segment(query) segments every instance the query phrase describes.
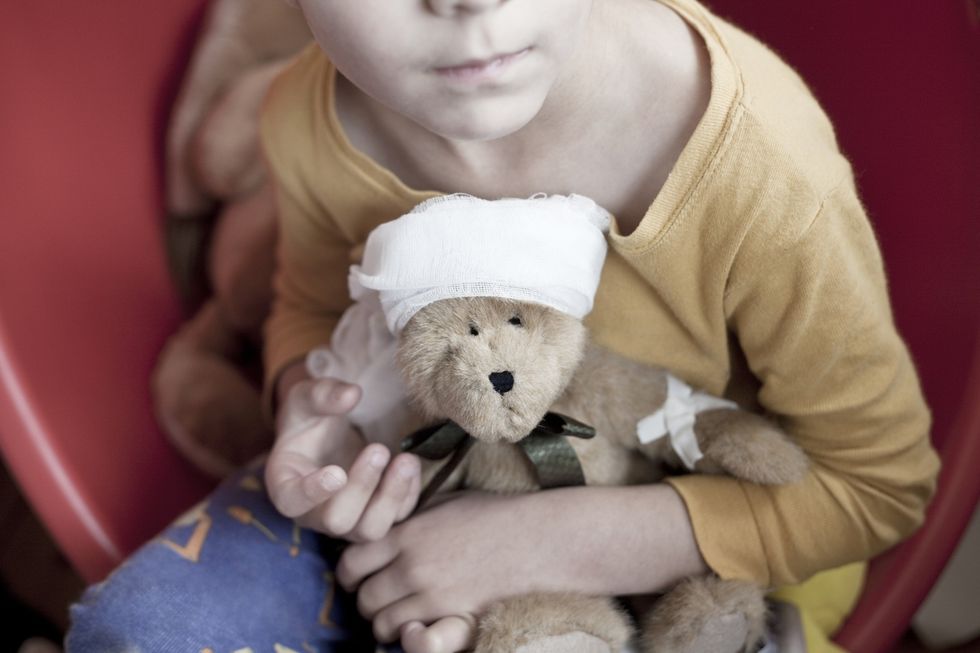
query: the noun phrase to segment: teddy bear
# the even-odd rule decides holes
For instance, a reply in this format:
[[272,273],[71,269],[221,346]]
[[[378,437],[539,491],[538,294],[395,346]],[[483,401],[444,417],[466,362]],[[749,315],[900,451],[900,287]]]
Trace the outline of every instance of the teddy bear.
[[210,4],[168,125],[166,179],[167,245],[173,276],[190,317],[162,348],[152,379],[153,400],[158,421],[172,444],[203,472],[220,478],[268,448],[274,436],[261,407],[260,329],[270,309],[277,224],[274,192],[265,169],[259,145],[258,124],[261,105],[273,79],[312,38],[299,11],[276,0],[216,0]]
[[[759,484],[785,484],[800,480],[808,467],[805,455],[775,424],[728,401],[697,392],[662,368],[628,359],[591,341],[582,318],[590,311],[606,250],[604,235],[610,217],[589,199],[574,195],[488,201],[459,195],[428,200],[408,214],[375,228],[368,237],[361,265],[352,266],[349,281],[355,304],[344,316],[329,348],[313,351],[306,362],[313,377],[332,376],[363,385],[365,397],[384,396],[366,411],[351,417],[368,441],[382,441],[423,457],[423,504],[433,492],[466,488],[516,494],[569,484],[617,485],[655,482],[672,470],[728,475]],[[616,653],[637,634],[642,651],[697,653],[753,652],[765,631],[764,589],[748,582],[708,576],[687,579],[660,596],[631,599],[636,624],[615,598],[565,594],[522,595],[492,604],[479,621],[476,653],[575,651]],[[375,392],[379,378],[386,384],[383,392]]]

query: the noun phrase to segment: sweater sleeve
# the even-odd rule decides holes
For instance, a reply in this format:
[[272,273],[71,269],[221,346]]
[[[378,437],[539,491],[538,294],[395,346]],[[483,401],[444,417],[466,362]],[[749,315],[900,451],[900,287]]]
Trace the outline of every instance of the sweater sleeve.
[[274,281],[274,298],[270,316],[265,326],[264,340],[265,386],[265,404],[271,415],[273,407],[273,390],[280,374],[291,363],[301,359],[315,347],[329,344],[332,333],[350,300],[347,285],[350,246],[328,225],[318,224],[304,206],[279,184],[277,191],[281,225],[277,250],[277,269]]
[[311,167],[304,157],[309,157],[309,138],[296,129],[297,118],[289,112],[295,111],[288,95],[289,89],[274,88],[263,110],[261,129],[264,155],[276,190],[279,226],[272,310],[264,328],[264,405],[270,417],[274,409],[274,388],[281,372],[291,363],[301,359],[315,347],[328,344],[341,315],[350,303],[347,280],[352,244],[327,211],[321,208],[301,173]]
[[934,490],[939,461],[928,439],[930,419],[909,353],[894,327],[879,249],[849,175],[802,225],[792,228],[774,221],[749,230],[732,266],[725,298],[725,316],[760,384],[759,401],[807,452],[812,464],[806,479],[788,486],[765,487],[720,476],[690,475],[669,480],[688,506],[699,548],[708,565],[724,578],[750,579],[768,587],[800,583],[818,571],[869,558],[909,536],[921,523]]

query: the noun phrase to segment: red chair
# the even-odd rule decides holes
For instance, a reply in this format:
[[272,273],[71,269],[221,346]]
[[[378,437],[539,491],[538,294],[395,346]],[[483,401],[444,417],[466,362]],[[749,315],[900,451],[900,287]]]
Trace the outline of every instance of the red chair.
[[[0,357],[0,449],[27,497],[78,571],[95,581],[207,490],[210,484],[192,471],[166,444],[153,419],[146,381],[161,345],[180,319],[179,305],[166,271],[161,235],[163,129],[200,15],[201,0],[173,0],[163,3],[37,1],[7,4],[0,15],[0,89]],[[854,163],[861,190],[885,252],[898,324],[914,353],[935,418],[934,440],[944,459],[940,487],[925,526],[914,538],[875,560],[861,603],[837,638],[846,648],[861,653],[884,653],[896,641],[953,550],[980,494],[980,252],[980,159],[980,75],[980,31],[970,25],[966,0],[877,4],[839,0],[821,3],[714,0],[713,7],[763,37],[805,75],[835,121],[842,145]]]
[[97,580],[207,490],[208,484],[181,461],[157,431],[146,382],[159,350],[182,316],[168,273],[162,243],[162,189],[163,131],[200,11],[201,1],[68,3],[44,0],[25,3],[5,3],[0,16],[0,216],[0,446],[12,473],[51,534],[86,579]]

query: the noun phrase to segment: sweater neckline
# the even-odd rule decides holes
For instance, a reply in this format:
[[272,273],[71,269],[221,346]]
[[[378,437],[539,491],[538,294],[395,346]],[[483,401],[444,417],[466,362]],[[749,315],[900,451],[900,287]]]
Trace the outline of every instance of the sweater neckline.
[[319,94],[322,103],[321,114],[325,116],[326,127],[337,148],[344,158],[344,163],[358,173],[363,179],[396,197],[410,202],[414,205],[433,197],[444,195],[442,191],[416,189],[407,185],[392,171],[359,149],[351,142],[338,117],[336,107],[336,88],[337,68],[324,56],[327,66],[324,92]]
[[[743,92],[743,84],[722,37],[705,9],[695,0],[659,0],[679,14],[683,20],[693,27],[704,43],[709,55],[711,88],[707,107],[657,195],[653,200],[636,228],[628,235],[621,235],[615,218],[611,222],[609,240],[612,247],[624,253],[638,254],[656,246],[687,208],[712,171],[714,163],[723,151],[738,114],[735,108],[739,105]],[[336,109],[336,67],[324,57],[327,63],[325,89],[320,96],[327,129],[348,166],[367,182],[397,198],[413,205],[445,193],[441,191],[416,189],[407,185],[392,171],[353,145],[340,122]]]
[[634,231],[625,236],[620,233],[614,220],[609,238],[612,247],[624,253],[638,254],[653,248],[662,241],[676,221],[686,213],[694,200],[700,196],[699,190],[711,176],[715,163],[729,141],[739,113],[736,109],[740,104],[743,92],[743,84],[724,40],[706,9],[696,0],[659,0],[673,10],[696,31],[707,48],[710,64],[710,93],[707,107],[671,170],[667,179]]

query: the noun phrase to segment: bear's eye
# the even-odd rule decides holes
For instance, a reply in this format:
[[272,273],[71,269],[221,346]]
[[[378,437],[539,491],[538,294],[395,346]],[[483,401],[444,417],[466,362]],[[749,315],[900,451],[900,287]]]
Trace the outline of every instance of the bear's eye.
[[476,326],[471,324],[469,328],[469,334],[475,336],[479,335],[479,331],[477,327]]
[[522,321],[520,317],[516,316],[514,316],[508,320],[509,324],[517,326],[522,326]]

